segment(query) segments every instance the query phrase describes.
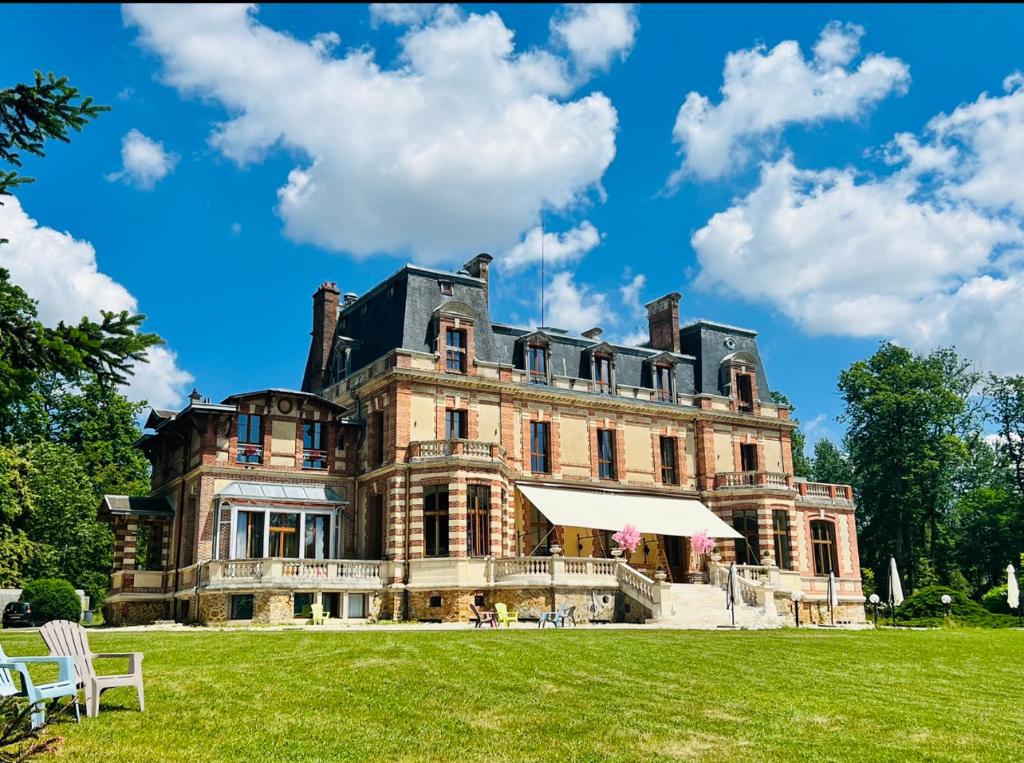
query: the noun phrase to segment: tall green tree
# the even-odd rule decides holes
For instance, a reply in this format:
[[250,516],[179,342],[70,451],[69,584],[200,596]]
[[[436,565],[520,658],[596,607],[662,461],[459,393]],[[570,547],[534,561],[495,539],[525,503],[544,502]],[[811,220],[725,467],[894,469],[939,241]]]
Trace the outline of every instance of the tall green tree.
[[31,465],[26,484],[33,505],[24,522],[24,531],[36,543],[46,547],[46,554],[38,554],[30,571],[33,577],[59,576],[86,590],[93,600],[102,600],[112,563],[113,537],[111,530],[96,520],[98,501],[93,484],[78,454],[67,445],[40,442],[27,450]]
[[783,405],[791,408],[791,419],[798,425],[791,433],[792,456],[794,476],[811,477],[811,465],[806,453],[806,437],[799,427],[800,421],[794,417],[795,408],[784,393],[777,391],[772,391],[772,400],[777,405]]
[[29,461],[17,450],[0,445],[0,588],[20,587],[24,575],[35,555],[35,546],[22,528],[32,509],[31,497],[27,485],[27,480],[30,467]]
[[[0,161],[17,168],[22,166],[22,153],[45,157],[44,147],[47,140],[70,142],[70,133],[80,131],[89,122],[110,107],[93,104],[91,97],[83,97],[76,88],[69,84],[67,77],[56,77],[52,72],[45,76],[36,70],[33,83],[22,83],[0,90]],[[21,184],[33,182],[33,178],[19,175],[17,170],[0,170],[0,195],[9,195],[11,189]]]
[[998,448],[1012,466],[1015,484],[1019,495],[1024,499],[1024,376],[1000,376],[993,374],[988,377],[986,385],[986,393],[991,401],[990,418],[997,426],[999,437]]
[[139,330],[146,316],[102,311],[102,321],[98,323],[83,317],[77,325],[69,326],[62,322],[52,328],[44,326],[37,318],[36,304],[21,287],[12,283],[8,272],[0,267],[0,441],[9,442],[19,439],[19,432],[26,426],[25,418],[38,414],[40,401],[58,378],[62,384],[80,384],[92,381],[112,386],[126,383],[136,362],[146,362],[146,350],[162,343],[160,336]]
[[1006,565],[1016,560],[1024,547],[1024,517],[1021,510],[1021,501],[1009,485],[977,487],[961,496],[955,504],[951,523],[955,561],[975,594],[980,595],[993,586],[1004,582]]
[[895,555],[911,589],[930,577],[948,575],[950,561],[945,533],[954,497],[955,475],[968,456],[964,438],[977,434],[979,409],[973,400],[980,376],[951,349],[940,349],[923,356],[885,342],[871,358],[856,362],[840,374],[839,388],[847,405],[842,419],[848,424],[847,445],[858,497],[862,563],[872,568],[879,582],[887,578],[887,557]]
[[817,482],[840,484],[853,484],[853,471],[846,455],[828,438],[823,438],[815,444],[812,471],[813,480]]

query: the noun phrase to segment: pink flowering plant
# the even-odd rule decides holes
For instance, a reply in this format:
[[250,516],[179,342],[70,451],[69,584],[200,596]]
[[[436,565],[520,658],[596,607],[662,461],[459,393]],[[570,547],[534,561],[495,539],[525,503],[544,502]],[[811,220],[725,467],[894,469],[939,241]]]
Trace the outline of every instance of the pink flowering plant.
[[715,546],[715,540],[709,537],[706,530],[700,530],[691,537],[691,546],[693,551],[702,556],[711,552]]
[[622,530],[614,534],[612,538],[620,547],[628,551],[632,554],[638,546],[641,540],[641,535],[635,526],[627,523]]

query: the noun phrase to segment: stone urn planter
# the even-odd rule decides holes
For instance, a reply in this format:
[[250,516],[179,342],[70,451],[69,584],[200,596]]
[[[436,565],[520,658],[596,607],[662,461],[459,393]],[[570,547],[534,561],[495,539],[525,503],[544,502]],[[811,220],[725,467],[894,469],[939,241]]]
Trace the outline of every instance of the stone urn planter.
[[551,556],[557,556],[561,555],[562,551],[562,547],[558,544],[554,544],[549,547],[549,551]]
[[714,552],[710,555],[711,560],[715,562],[720,562],[722,558],[722,556],[718,551]]
[[667,574],[663,569],[659,568],[656,572],[654,576],[657,582],[661,583],[665,582],[667,578]]
[[618,559],[622,557],[623,553],[623,549],[619,547],[615,547],[617,548],[612,549],[611,553],[614,558]]

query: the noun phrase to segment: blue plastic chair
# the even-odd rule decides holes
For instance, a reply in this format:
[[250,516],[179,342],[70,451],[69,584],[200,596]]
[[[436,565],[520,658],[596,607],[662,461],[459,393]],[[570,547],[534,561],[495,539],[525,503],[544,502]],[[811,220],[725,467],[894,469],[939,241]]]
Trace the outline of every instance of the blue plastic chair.
[[538,623],[538,628],[543,628],[546,623],[552,623],[556,628],[564,625],[564,620],[569,609],[569,605],[563,603],[557,611],[541,613]]
[[[45,701],[67,696],[73,697],[76,721],[80,721],[78,702],[77,682],[73,658],[64,656],[14,657],[7,657],[0,646],[0,696],[24,695],[33,708],[32,717],[32,728],[40,728],[45,720]],[[37,684],[31,678],[28,667],[31,664],[44,664],[53,663],[58,665],[59,675],[55,682]],[[22,687],[19,691],[13,676],[17,672],[21,677]]]

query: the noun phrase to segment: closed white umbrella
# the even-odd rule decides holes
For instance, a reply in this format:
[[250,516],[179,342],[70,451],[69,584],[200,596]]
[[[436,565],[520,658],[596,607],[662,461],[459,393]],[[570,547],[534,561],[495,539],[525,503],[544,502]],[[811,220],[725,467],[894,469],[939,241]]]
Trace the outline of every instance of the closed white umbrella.
[[729,573],[727,591],[727,607],[731,613],[731,617],[732,625],[735,626],[735,614],[736,606],[739,601],[739,589],[738,574],[736,564],[732,563],[729,569]]
[[903,593],[895,558],[891,555],[890,559],[889,592],[889,603],[891,607],[893,626],[896,627],[896,608],[903,602],[904,598]]
[[835,578],[834,573],[830,571],[828,582],[828,602],[832,620],[834,624],[834,612],[838,607],[839,603],[837,582]]
[[1011,611],[1018,609],[1020,604],[1020,592],[1014,568],[1012,564],[1007,566],[1007,601]]
[[895,558],[891,556],[890,559],[889,599],[890,603],[895,606],[899,606],[904,600],[900,579]]

